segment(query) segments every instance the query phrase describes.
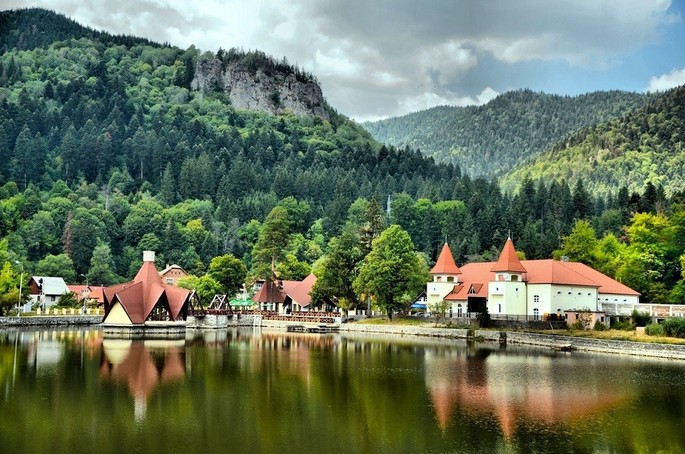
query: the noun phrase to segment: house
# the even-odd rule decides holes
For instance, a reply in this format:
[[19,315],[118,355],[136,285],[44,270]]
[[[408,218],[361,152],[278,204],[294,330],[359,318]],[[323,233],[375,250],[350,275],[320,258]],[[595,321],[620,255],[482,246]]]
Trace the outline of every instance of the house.
[[178,280],[187,277],[189,274],[183,268],[178,265],[172,264],[174,265],[168,265],[159,273],[164,283],[175,286],[178,284]]
[[104,288],[104,299],[105,313],[102,325],[106,327],[139,327],[169,325],[185,325],[191,293],[189,290],[164,283],[154,263],[155,255],[153,251],[143,251],[143,263],[133,281]]
[[310,293],[316,281],[316,275],[310,274],[303,281],[280,280],[276,282],[269,280],[259,287],[252,299],[255,303],[259,303],[262,309],[267,310],[273,310],[282,314],[293,312],[314,310],[311,307],[311,297]]
[[73,285],[67,285],[68,289],[76,295],[76,298],[80,305],[85,301],[88,302],[94,303],[100,306],[104,304],[104,286],[100,286],[82,285],[75,284]]
[[508,238],[497,262],[468,263],[459,268],[454,261],[449,246],[445,244],[431,272],[433,280],[427,284],[428,305],[443,301],[448,302],[453,316],[464,317],[471,313],[481,312],[486,306],[491,316],[518,316],[538,320],[564,317],[565,311],[582,311],[601,312],[603,300],[620,301],[629,304],[639,304],[639,293],[582,263],[552,260],[519,260],[512,240]]
[[62,277],[32,276],[29,282],[29,300],[32,305],[39,305],[44,309],[49,308],[58,304],[61,296],[69,291],[68,287]]

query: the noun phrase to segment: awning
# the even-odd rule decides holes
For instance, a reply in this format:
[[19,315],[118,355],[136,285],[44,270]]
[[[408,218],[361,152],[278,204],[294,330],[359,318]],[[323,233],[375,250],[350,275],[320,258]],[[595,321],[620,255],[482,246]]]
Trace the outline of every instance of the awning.
[[240,306],[247,307],[251,306],[255,304],[251,299],[234,299],[229,302],[229,304],[233,307]]
[[410,306],[411,309],[417,309],[426,310],[427,308],[427,304],[421,303],[415,303]]

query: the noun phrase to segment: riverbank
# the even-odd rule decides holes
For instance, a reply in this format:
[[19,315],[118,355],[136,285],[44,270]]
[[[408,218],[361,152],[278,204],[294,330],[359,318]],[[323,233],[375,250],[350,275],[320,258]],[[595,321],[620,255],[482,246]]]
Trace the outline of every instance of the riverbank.
[[[499,343],[501,345],[529,345],[558,350],[571,350],[589,352],[685,360],[685,345],[602,339],[553,334],[528,333],[522,331],[435,327],[431,322],[420,325],[353,323],[343,323],[336,326],[338,332],[360,333],[431,337],[473,340],[479,342]],[[83,325],[96,325],[102,322],[102,315],[76,315],[66,316],[0,317],[0,327],[27,327]],[[239,320],[226,320],[224,326],[215,326],[196,327],[193,329],[224,329],[228,327],[257,326],[264,329],[285,330],[294,323],[285,321],[265,320],[258,318],[244,317]]]
[[549,334],[530,333],[507,330],[500,331],[484,329],[462,329],[440,328],[429,326],[385,325],[348,323],[340,325],[339,332],[346,332],[367,333],[455,338],[460,339],[469,339],[485,342],[495,342],[501,345],[529,345],[558,350],[571,350],[589,352],[685,360],[685,345],[679,344],[667,344],[612,340]]

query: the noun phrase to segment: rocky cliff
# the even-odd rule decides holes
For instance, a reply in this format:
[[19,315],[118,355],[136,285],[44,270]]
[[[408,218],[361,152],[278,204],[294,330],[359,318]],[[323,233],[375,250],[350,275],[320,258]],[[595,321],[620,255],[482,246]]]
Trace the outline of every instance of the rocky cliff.
[[191,89],[205,92],[222,91],[226,94],[235,108],[258,111],[276,115],[283,114],[287,109],[299,116],[314,116],[329,120],[329,113],[320,87],[316,82],[309,80],[302,81],[294,72],[271,71],[260,68],[250,71],[238,62],[225,63],[218,59],[206,59],[197,61],[195,75],[191,83]]

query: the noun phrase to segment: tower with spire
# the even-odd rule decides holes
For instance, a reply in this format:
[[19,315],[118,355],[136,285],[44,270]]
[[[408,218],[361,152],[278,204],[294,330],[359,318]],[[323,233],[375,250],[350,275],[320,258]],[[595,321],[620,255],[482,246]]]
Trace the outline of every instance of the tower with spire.
[[461,272],[455,262],[448,243],[444,243],[443,247],[434,266],[430,271],[433,280],[427,284],[427,303],[428,305],[440,302],[459,285],[459,276]]
[[526,270],[519,259],[516,253],[513,242],[509,236],[501,252],[498,260],[490,270],[494,275],[494,280],[489,282],[488,287],[488,311],[492,314],[512,314],[527,313],[526,303],[527,299],[527,287],[525,282]]

